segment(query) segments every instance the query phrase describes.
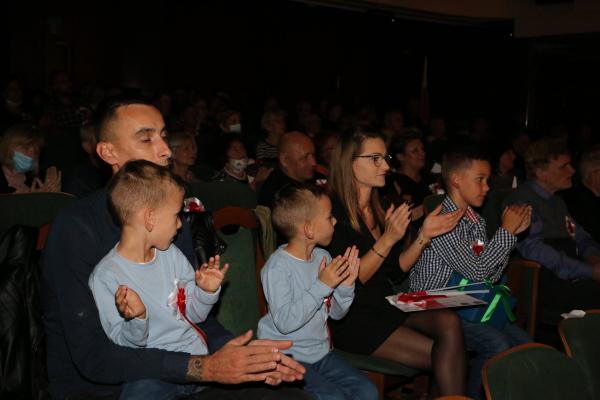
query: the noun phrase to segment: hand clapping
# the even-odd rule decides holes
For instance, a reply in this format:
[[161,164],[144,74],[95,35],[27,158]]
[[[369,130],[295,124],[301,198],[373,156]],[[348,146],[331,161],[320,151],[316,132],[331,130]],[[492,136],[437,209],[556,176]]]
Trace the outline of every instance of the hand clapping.
[[220,258],[218,255],[210,258],[208,263],[203,263],[195,273],[195,277],[196,285],[203,290],[210,293],[214,293],[220,286],[229,268],[229,264],[226,264],[220,269]]
[[387,209],[385,217],[385,228],[384,235],[388,235],[393,242],[395,243],[402,239],[411,220],[411,211],[409,203],[404,203],[395,209],[393,204]]
[[348,260],[349,265],[348,270],[349,274],[347,278],[341,282],[342,285],[347,286],[351,286],[355,281],[357,279],[360,265],[360,258],[358,257],[359,251],[355,245],[350,248],[349,246],[346,250],[343,257]]
[[127,287],[127,285],[120,285],[115,294],[115,302],[119,312],[122,317],[127,320],[130,320],[134,318],[146,319],[146,309],[144,304],[137,293],[132,289]]
[[510,233],[516,235],[522,232],[528,228],[531,222],[531,218],[532,210],[531,206],[523,204],[519,205],[515,204],[509,206],[505,208],[502,217],[502,227]]

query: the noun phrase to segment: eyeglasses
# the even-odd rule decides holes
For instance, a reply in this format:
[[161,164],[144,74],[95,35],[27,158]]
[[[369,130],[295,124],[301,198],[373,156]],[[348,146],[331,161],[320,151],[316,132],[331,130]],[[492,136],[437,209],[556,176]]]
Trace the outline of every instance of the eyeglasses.
[[392,157],[391,155],[385,155],[378,153],[372,153],[374,154],[362,155],[356,155],[352,157],[355,158],[371,158],[373,162],[376,167],[380,167],[382,163],[382,161],[384,161],[389,165],[391,165]]

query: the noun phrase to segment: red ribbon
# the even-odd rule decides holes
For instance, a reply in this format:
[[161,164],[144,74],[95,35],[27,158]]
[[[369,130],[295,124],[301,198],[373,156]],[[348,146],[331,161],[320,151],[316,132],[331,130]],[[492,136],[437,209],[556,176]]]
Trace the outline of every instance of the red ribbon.
[[438,298],[445,298],[445,295],[430,295],[426,293],[428,292],[422,291],[407,293],[403,293],[398,296],[398,301],[405,303],[410,303],[423,301],[427,301]]
[[196,213],[204,211],[202,207],[195,202],[191,201],[188,205],[189,212],[193,212]]
[[[331,336],[331,331],[330,327],[328,323],[328,318],[327,318],[325,323],[326,325],[330,350],[333,350],[333,346]],[[327,316],[329,316],[329,312],[331,308],[331,304],[332,294],[324,299],[324,301],[327,313]]]
[[208,339],[206,335],[198,326],[188,319],[186,312],[186,299],[185,288],[178,288],[177,297],[177,306],[180,313],[183,317],[196,331],[199,335],[203,341],[206,347],[208,347]]

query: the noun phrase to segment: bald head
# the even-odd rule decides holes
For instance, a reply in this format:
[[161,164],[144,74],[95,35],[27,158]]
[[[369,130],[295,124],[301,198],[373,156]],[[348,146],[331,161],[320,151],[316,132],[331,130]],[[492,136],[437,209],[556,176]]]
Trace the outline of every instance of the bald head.
[[305,182],[313,178],[316,164],[315,155],[315,148],[311,139],[303,133],[297,131],[293,131],[283,135],[278,146],[278,156],[280,167],[283,173],[293,179],[299,182]]

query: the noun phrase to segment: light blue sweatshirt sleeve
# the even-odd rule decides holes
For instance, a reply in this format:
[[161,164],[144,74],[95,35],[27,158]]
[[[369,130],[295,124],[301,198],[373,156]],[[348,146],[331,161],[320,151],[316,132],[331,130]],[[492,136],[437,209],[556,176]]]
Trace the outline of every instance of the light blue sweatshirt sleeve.
[[310,287],[306,290],[294,286],[290,273],[284,268],[278,267],[276,260],[269,260],[274,262],[263,269],[262,276],[263,287],[266,299],[269,305],[269,311],[272,316],[274,324],[278,331],[284,335],[295,331],[301,328],[308,323],[319,309],[324,306],[324,299],[334,291],[317,278],[315,278]]
[[96,267],[89,280],[89,284],[93,294],[99,313],[102,326],[108,337],[116,344],[128,347],[134,347],[141,348],[146,347],[148,338],[149,330],[148,322],[151,317],[147,311],[146,319],[135,318],[130,320],[126,320],[121,317],[115,304],[115,294],[119,285],[116,278],[107,270],[100,269]]
[[214,304],[218,301],[221,288],[221,286],[213,293],[206,292],[196,285],[195,278],[195,272],[187,259],[181,251],[175,252],[176,264],[181,269],[179,274],[186,282],[186,316],[194,323],[204,322],[208,316]]
[[338,320],[343,318],[347,313],[351,305],[354,298],[354,293],[355,285],[346,286],[341,284],[337,286],[333,293],[332,300],[332,304],[329,316],[333,319]]

